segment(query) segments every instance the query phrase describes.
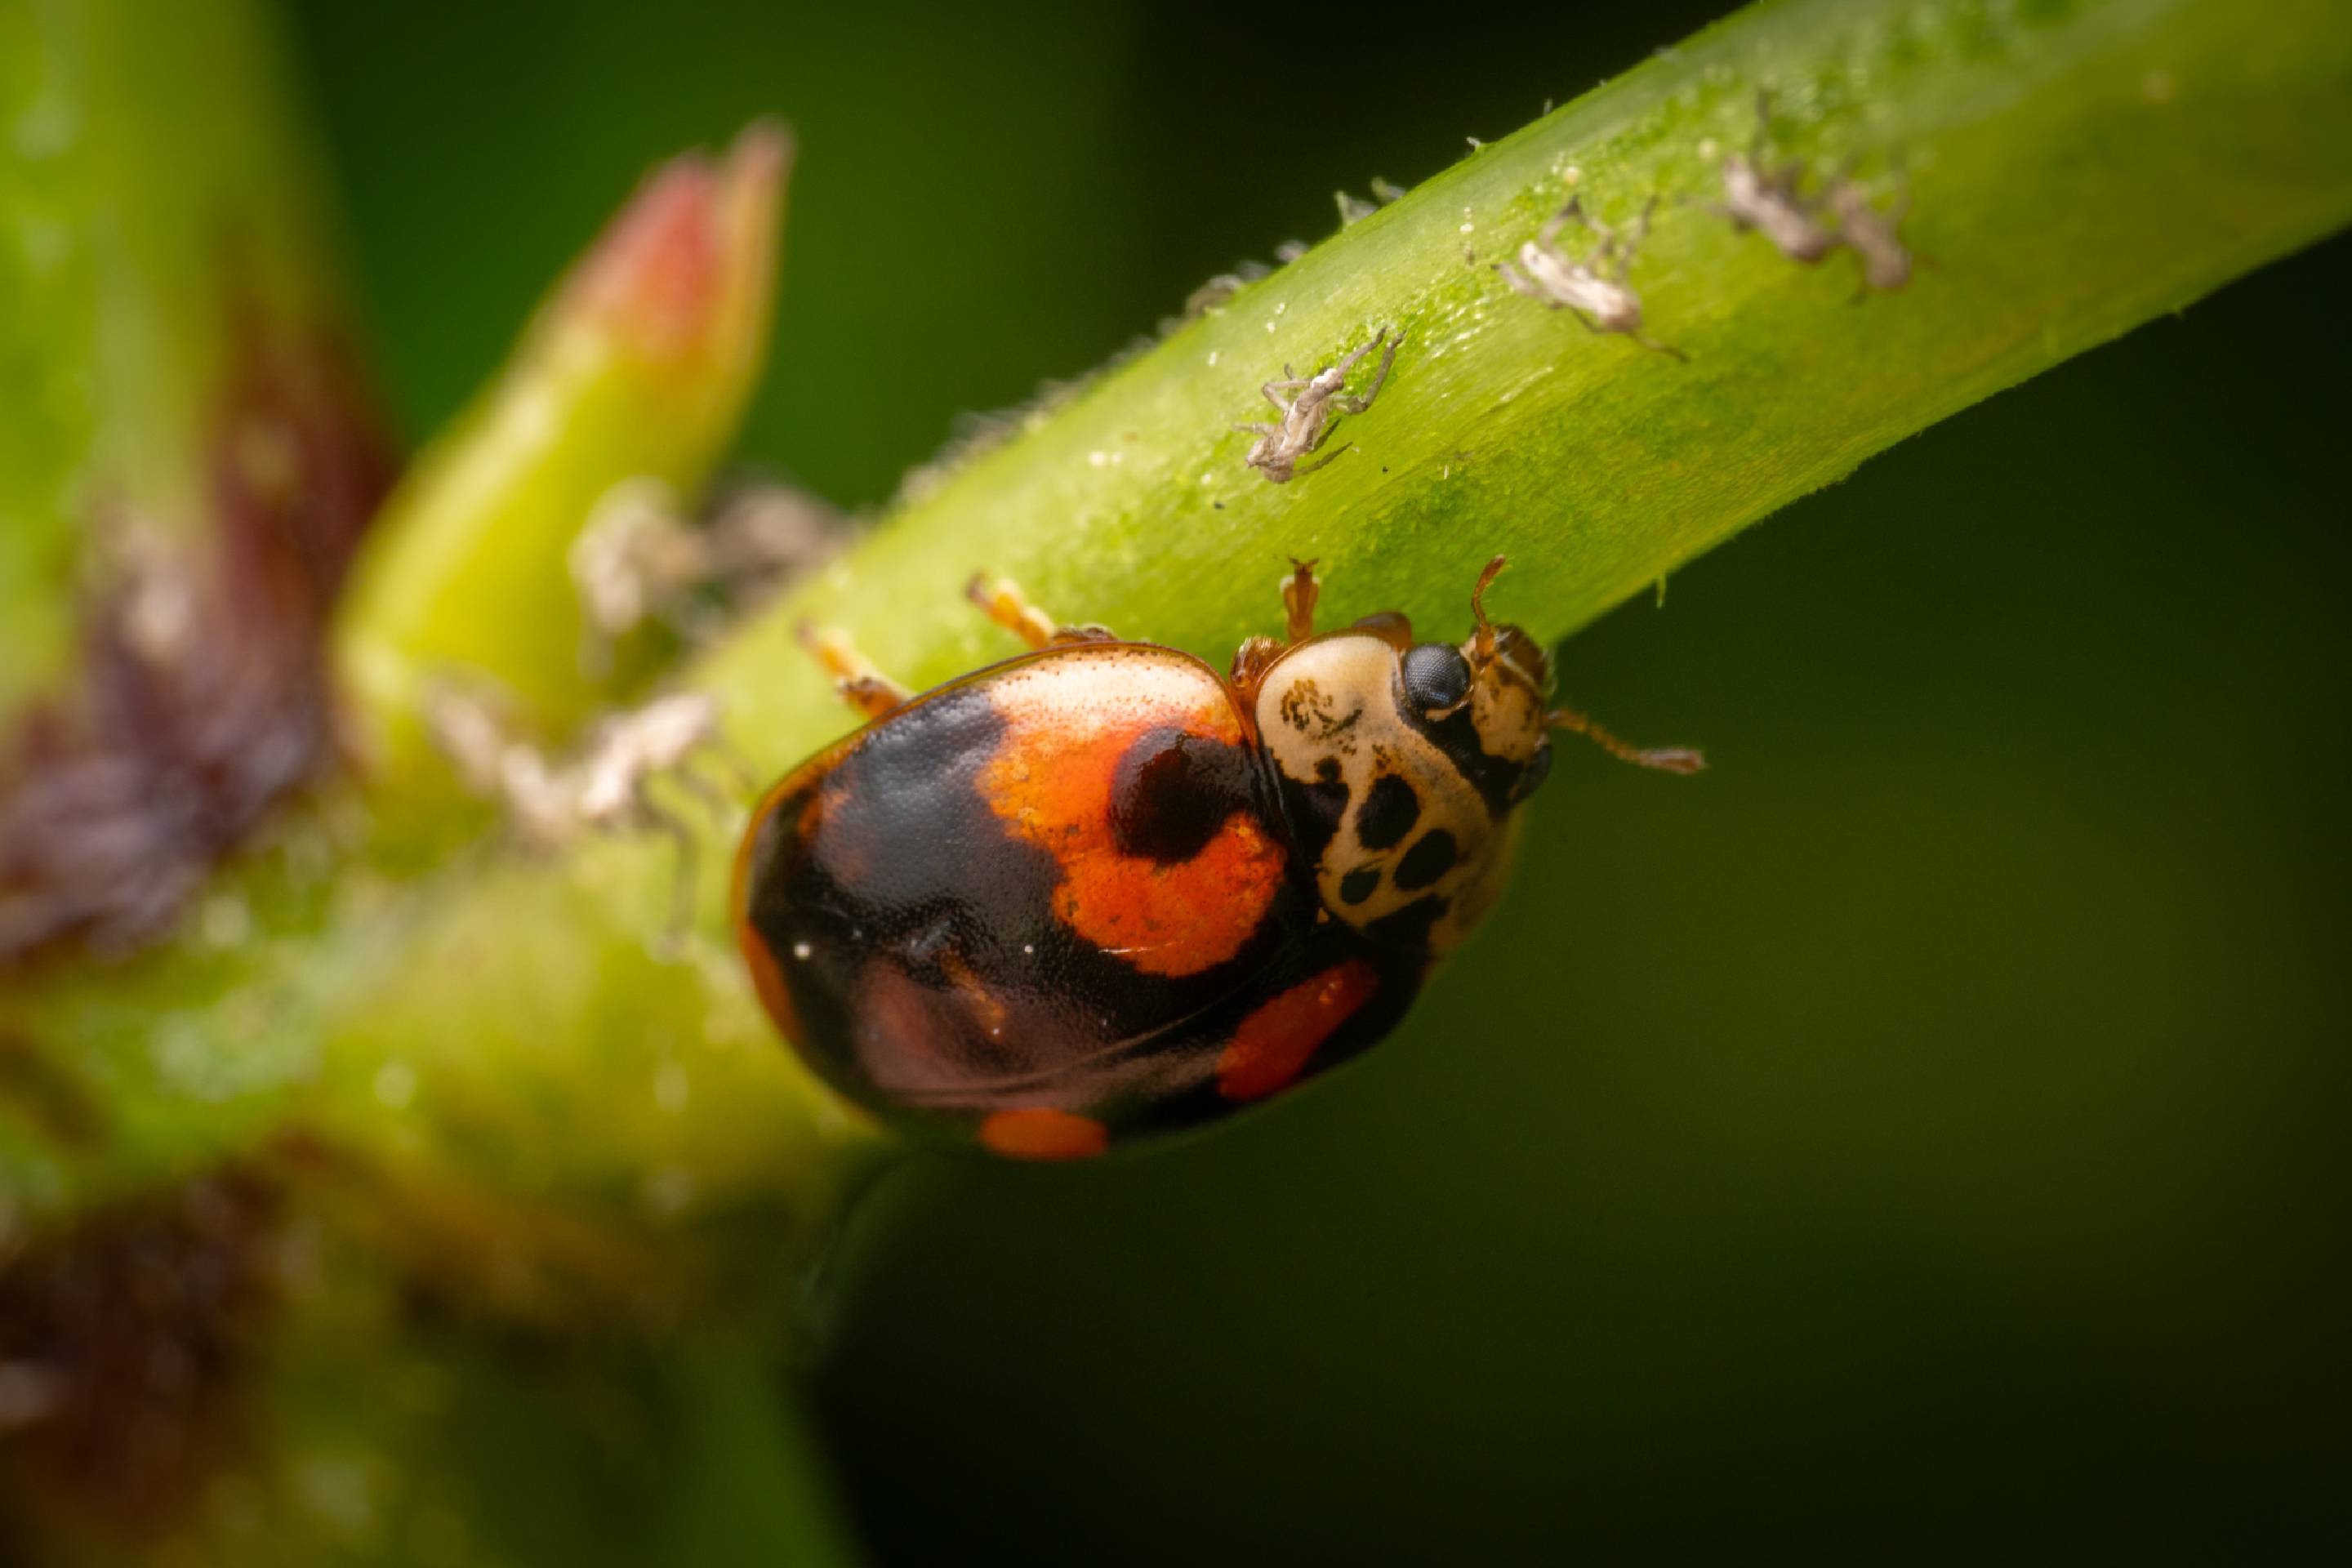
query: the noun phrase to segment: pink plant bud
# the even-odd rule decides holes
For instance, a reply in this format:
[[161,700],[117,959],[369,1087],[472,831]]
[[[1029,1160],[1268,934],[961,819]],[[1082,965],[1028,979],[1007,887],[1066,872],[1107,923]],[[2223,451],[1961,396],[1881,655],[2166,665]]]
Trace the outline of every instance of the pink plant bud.
[[793,148],[786,131],[771,121],[747,127],[720,161],[695,153],[673,160],[651,174],[579,264],[559,300],[559,318],[614,332],[647,357],[677,361],[764,335],[781,194]]

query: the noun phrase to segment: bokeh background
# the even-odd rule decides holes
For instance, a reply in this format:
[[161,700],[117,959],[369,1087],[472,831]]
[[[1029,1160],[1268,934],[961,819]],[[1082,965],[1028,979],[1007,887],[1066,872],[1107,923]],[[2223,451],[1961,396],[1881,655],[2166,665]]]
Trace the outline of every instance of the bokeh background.
[[[1539,804],[1514,895],[1390,1046],[1325,1087],[1171,1152],[1072,1171],[916,1158],[885,1179],[851,1218],[812,1356],[818,1414],[856,1521],[884,1562],[1499,1561],[1789,1550],[1879,1559],[2132,1552],[2156,1561],[2272,1557],[2352,1541],[2350,903],[2346,457],[2352,246],[2338,240],[1928,432],[1703,561],[1565,649],[1566,689],[1632,735],[1706,744],[1716,771],[1688,784],[1570,753]],[[1710,19],[1707,4],[1431,8],[1005,4],[878,6],[299,0],[294,33],[337,167],[386,381],[409,430],[428,431],[493,364],[528,305],[653,159],[777,111],[801,132],[774,363],[741,455],[852,506],[879,501],[955,421],[1097,363],[1237,260],[1334,227],[1333,189],[1420,178]]]

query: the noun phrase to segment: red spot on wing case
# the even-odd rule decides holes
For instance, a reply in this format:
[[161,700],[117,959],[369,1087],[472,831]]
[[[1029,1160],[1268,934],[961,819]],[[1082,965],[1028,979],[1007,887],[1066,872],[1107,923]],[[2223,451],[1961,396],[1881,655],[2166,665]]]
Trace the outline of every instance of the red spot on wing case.
[[1218,1090],[1228,1100],[1245,1101],[1265,1098],[1289,1087],[1303,1072],[1318,1049],[1374,994],[1380,980],[1372,963],[1357,958],[1342,963],[1287,989],[1255,1009],[1244,1018],[1218,1059]]
[[1007,1157],[1032,1160],[1067,1160],[1098,1156],[1108,1149],[1108,1132],[1103,1122],[1087,1117],[1045,1107],[999,1111],[989,1116],[980,1125],[979,1141],[992,1152]]

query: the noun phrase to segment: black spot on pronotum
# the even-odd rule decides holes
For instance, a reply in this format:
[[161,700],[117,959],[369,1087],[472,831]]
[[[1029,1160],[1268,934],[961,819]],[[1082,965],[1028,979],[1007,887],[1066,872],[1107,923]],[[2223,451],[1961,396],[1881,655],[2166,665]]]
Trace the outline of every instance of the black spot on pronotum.
[[1351,871],[1342,878],[1339,890],[1341,900],[1348,905],[1361,904],[1377,891],[1381,879],[1379,868],[1364,867]]
[[1384,773],[1374,781],[1355,816],[1358,840],[1369,850],[1386,850],[1402,842],[1419,818],[1420,800],[1411,784],[1399,775]]
[[1183,861],[1201,851],[1245,795],[1236,774],[1239,763],[1231,747],[1171,727],[1147,732],[1130,746],[1119,763],[1111,795],[1111,824],[1116,843],[1123,852],[1165,862]]
[[1547,742],[1540,745],[1531,756],[1512,791],[1513,801],[1523,801],[1534,793],[1548,777],[1553,760],[1552,747]]
[[1451,833],[1443,828],[1434,828],[1426,834],[1406,852],[1397,866],[1394,879],[1399,888],[1411,891],[1429,887],[1444,876],[1454,865],[1458,857],[1456,842]]
[[1318,860],[1333,837],[1350,803],[1350,794],[1344,781],[1341,766],[1336,758],[1326,756],[1318,761],[1313,780],[1301,780],[1285,773],[1279,779],[1284,810],[1301,863],[1311,864]]
[[1433,895],[1421,898],[1390,914],[1367,923],[1362,929],[1364,935],[1381,945],[1412,950],[1426,949],[1433,928],[1449,907],[1447,900]]

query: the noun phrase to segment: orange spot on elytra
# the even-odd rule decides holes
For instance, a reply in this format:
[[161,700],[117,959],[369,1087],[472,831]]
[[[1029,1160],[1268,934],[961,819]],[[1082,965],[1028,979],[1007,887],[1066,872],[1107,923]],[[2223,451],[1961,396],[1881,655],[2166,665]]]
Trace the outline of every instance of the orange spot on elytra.
[[1108,1147],[1108,1132],[1104,1123],[1085,1116],[1046,1108],[1029,1108],[993,1112],[980,1124],[979,1138],[984,1147],[1004,1157],[1032,1160],[1065,1160],[1092,1157],[1103,1153]]
[[1227,1099],[1243,1102],[1270,1096],[1294,1083],[1320,1046],[1372,995],[1378,985],[1378,973],[1368,961],[1350,960],[1290,987],[1245,1016],[1218,1058],[1218,1089]]
[[984,797],[1018,835],[1053,854],[1062,875],[1051,897],[1055,916],[1078,935],[1150,974],[1192,975],[1233,958],[1254,933],[1283,885],[1287,856],[1246,810],[1232,813],[1198,853],[1177,862],[1123,853],[1113,837],[1112,793],[1121,760],[1136,740],[1168,726],[1227,745],[1244,743],[1241,718],[1213,675],[1169,653],[1124,649],[1039,663],[1017,678],[1046,685],[1045,691],[1004,691],[997,703],[1009,730],[980,781]]

